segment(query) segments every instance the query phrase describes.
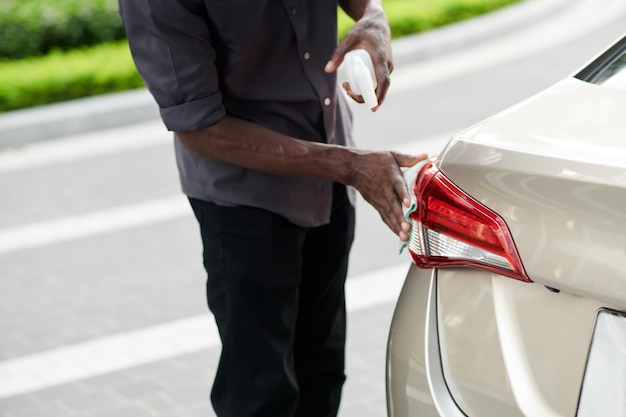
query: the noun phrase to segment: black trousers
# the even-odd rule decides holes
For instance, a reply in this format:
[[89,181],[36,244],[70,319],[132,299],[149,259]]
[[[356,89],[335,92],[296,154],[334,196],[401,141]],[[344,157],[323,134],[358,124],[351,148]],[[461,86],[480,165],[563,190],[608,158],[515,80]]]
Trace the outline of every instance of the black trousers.
[[297,226],[280,216],[264,210],[243,206],[225,207],[194,199],[190,201],[200,227],[204,248],[204,265],[207,272],[207,297],[209,307],[215,317],[222,343],[222,352],[211,395],[213,405],[218,417],[271,417],[336,416],[344,380],[346,321],[344,287],[347,270],[348,256],[354,235],[355,210],[348,200],[344,186],[335,183],[331,224],[309,229]]

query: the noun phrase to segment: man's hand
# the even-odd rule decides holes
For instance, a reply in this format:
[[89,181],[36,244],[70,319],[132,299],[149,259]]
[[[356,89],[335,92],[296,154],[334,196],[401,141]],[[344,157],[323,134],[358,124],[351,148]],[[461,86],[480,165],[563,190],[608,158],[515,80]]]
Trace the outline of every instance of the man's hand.
[[[344,0],[339,2],[342,7],[356,22],[333,53],[325,68],[326,73],[335,72],[344,59],[345,54],[351,50],[362,48],[370,54],[376,75],[377,84],[376,93],[378,100],[378,105],[371,110],[376,111],[383,103],[390,84],[390,75],[393,70],[390,29],[387,18],[379,2],[364,0]],[[356,102],[364,103],[363,97],[350,92],[349,85],[345,82],[343,86],[346,91]]]
[[352,169],[352,174],[348,180],[348,184],[354,186],[369,203],[376,209],[387,226],[403,241],[409,240],[408,233],[411,227],[405,218],[402,206],[408,207],[410,203],[410,196],[400,168],[405,167],[410,167],[427,158],[427,154],[408,155],[390,151],[362,151],[354,161]]

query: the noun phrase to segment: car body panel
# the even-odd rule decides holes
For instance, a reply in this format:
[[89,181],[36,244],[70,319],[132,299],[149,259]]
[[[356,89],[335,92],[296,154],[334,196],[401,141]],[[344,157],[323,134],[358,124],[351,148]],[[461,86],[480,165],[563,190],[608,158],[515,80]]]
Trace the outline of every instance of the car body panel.
[[503,217],[510,229],[527,273],[532,280],[571,293],[600,300],[617,309],[626,309],[626,150],[626,115],[622,112],[626,107],[626,91],[598,86],[572,78],[519,105],[460,133],[453,138],[440,157],[440,168],[446,177],[474,198]]
[[[597,311],[602,307],[602,303],[564,293],[553,293],[540,284],[529,284],[481,271],[443,270],[438,273],[438,300],[439,330],[444,372],[450,390],[462,409],[475,416],[501,415],[512,416],[519,415],[518,408],[527,416],[575,416],[576,410]],[[486,401],[490,396],[509,405],[510,409],[494,415],[495,401]],[[483,391],[476,393],[478,386]]]
[[[451,410],[441,412],[442,403],[455,402],[458,415],[483,416],[571,416],[575,414],[596,314],[604,305],[600,302],[564,293],[556,293],[537,283],[529,284],[491,273],[464,268],[429,270],[411,265],[400,297],[411,297],[410,303],[400,301],[391,326],[388,350],[388,393],[389,415],[394,417],[415,416],[453,416]],[[434,393],[431,383],[437,361],[440,361],[447,391]],[[430,306],[438,319],[430,323],[426,306]],[[437,346],[427,348],[429,339],[437,339]],[[433,350],[438,350],[436,360],[429,360]],[[436,293],[429,290],[431,285],[436,286]]]
[[438,270],[437,289],[437,300],[439,324],[439,338],[441,347],[442,365],[449,389],[461,409],[468,411],[475,415],[480,415],[479,411],[486,408],[502,416],[519,416],[505,366],[497,327],[490,273],[466,269]]

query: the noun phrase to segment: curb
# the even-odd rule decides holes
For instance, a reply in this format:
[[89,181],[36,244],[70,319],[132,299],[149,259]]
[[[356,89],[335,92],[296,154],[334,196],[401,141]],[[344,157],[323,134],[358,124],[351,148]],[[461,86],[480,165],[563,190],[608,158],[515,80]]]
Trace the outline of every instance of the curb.
[[[125,92],[108,94],[0,114],[0,148],[17,147],[35,142],[127,125],[160,118],[158,108],[149,92],[145,88]],[[452,24],[423,33],[404,37],[393,41],[392,45],[395,67],[412,62],[428,59],[458,50],[502,35],[550,17],[568,5],[572,5],[573,0],[523,0],[521,2],[473,19]]]

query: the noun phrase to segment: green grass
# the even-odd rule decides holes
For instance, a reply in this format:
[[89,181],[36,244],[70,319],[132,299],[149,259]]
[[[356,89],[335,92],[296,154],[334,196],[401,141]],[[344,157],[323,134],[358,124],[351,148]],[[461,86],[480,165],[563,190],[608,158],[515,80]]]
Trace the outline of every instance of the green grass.
[[[96,95],[128,90],[145,86],[133,64],[126,41],[119,41],[65,52],[56,51],[42,57],[36,57],[10,61],[0,61],[0,112],[25,108]],[[393,38],[424,31],[437,27],[483,14],[520,0],[384,0],[384,7],[389,19]],[[341,10],[338,15],[340,37],[344,35],[354,23]]]

